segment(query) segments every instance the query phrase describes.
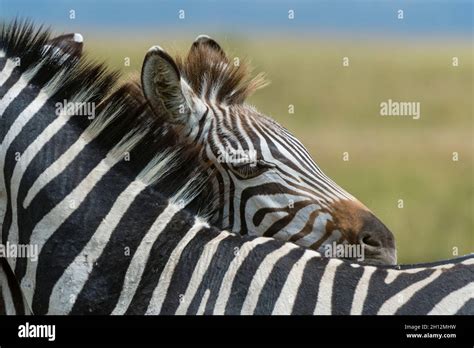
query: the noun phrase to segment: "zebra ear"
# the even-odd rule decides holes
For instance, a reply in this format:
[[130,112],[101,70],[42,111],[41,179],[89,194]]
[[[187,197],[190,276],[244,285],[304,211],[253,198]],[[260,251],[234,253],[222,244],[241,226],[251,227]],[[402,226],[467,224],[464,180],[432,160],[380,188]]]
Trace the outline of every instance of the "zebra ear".
[[81,57],[83,48],[83,38],[81,34],[77,33],[71,33],[56,37],[48,41],[46,45],[42,48],[44,52],[50,54],[61,61],[64,61],[70,57],[78,59]]
[[183,94],[181,86],[181,81],[179,69],[173,59],[159,46],[154,46],[148,52],[145,57],[142,69],[141,78],[143,91],[146,98],[152,108],[157,115],[166,117],[168,122],[173,123],[185,123],[185,117],[189,112],[189,107]]
[[214,51],[220,54],[224,60],[226,57],[226,55],[224,51],[218,43],[207,35],[199,35],[195,40],[192,45],[191,50],[191,52],[204,48],[206,48]]
[[77,33],[70,33],[72,34],[67,34],[59,36],[50,40],[49,43],[51,46],[56,47],[66,52],[79,56],[82,54],[83,44],[83,38],[81,34]]

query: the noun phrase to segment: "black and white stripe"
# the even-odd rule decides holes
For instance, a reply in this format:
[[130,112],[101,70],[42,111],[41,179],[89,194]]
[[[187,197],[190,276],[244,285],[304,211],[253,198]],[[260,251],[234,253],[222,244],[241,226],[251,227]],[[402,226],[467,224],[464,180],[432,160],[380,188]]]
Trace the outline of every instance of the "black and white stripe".
[[24,297],[20,287],[13,272],[12,272],[6,258],[0,258],[0,315],[27,315],[32,313]]
[[[211,227],[204,216],[212,213],[205,208],[210,198],[206,173],[195,153],[178,144],[174,132],[158,122],[146,105],[142,105],[124,88],[107,95],[115,79],[98,67],[67,59],[62,66],[50,57],[36,56],[37,62],[9,70],[9,61],[15,50],[10,48],[0,60],[1,155],[2,215],[2,242],[36,245],[40,251],[39,259],[9,258],[8,262],[25,298],[24,305],[37,314],[355,314],[439,314],[474,313],[473,290],[474,254],[445,264],[401,269],[361,265],[348,261],[322,258],[318,252],[270,238],[243,236]],[[97,104],[97,117],[92,121],[76,115],[57,114],[53,105],[64,98]],[[16,312],[21,312],[9,285],[5,303]],[[29,43],[30,51],[44,46],[48,39],[46,35]]]

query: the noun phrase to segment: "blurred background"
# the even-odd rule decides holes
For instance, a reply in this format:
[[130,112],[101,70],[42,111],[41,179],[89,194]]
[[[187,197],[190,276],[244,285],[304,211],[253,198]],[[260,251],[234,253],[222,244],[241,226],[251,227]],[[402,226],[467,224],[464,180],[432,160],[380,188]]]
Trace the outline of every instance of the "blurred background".
[[[271,84],[248,100],[261,111],[279,121],[304,143],[320,167],[340,185],[367,205],[396,235],[400,263],[433,261],[474,252],[474,200],[473,179],[474,147],[473,2],[456,0],[436,1],[306,1],[235,0],[229,1],[191,0],[185,1],[113,0],[0,0],[1,20],[26,17],[51,27],[56,33],[79,32],[84,35],[86,54],[124,72],[124,78],[139,73],[144,55],[149,47],[158,44],[171,53],[185,54],[196,36],[205,33],[216,39],[231,56],[250,59],[255,72],[265,72]],[[389,100],[420,102],[421,116],[417,121],[410,117],[380,117],[380,104]],[[349,66],[343,66],[344,57],[348,58]],[[289,105],[294,105],[294,114],[289,113]],[[343,160],[347,151],[350,160]],[[456,151],[459,160],[452,160]]]

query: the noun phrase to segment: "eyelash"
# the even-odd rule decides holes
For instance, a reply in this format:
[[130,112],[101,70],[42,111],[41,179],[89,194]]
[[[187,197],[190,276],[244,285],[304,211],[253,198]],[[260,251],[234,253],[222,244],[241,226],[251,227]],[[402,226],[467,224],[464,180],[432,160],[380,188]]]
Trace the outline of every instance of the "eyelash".
[[254,165],[248,164],[243,165],[236,167],[231,165],[229,166],[232,171],[239,176],[246,179],[253,178],[275,167],[274,165],[263,161],[258,161],[258,163]]

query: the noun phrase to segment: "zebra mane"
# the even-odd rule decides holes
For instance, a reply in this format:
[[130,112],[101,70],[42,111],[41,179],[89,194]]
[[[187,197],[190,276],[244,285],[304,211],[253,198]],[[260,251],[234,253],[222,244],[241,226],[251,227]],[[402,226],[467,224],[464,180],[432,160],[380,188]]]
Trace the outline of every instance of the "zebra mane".
[[[450,259],[445,259],[437,261],[411,264],[403,264],[396,266],[390,266],[400,270],[408,270],[422,268],[437,267],[442,268],[449,265],[454,264],[458,264],[463,262],[467,260],[472,260],[474,263],[474,253],[454,257]],[[385,266],[380,266],[383,267]]]
[[[93,139],[100,151],[121,156],[127,152],[131,158],[128,175],[152,186],[160,182],[159,193],[167,199],[184,198],[190,211],[201,216],[211,216],[213,207],[209,190],[204,189],[207,182],[206,168],[198,161],[195,148],[180,143],[177,134],[159,117],[150,109],[137,83],[131,81],[119,83],[120,75],[119,71],[110,71],[104,64],[93,61],[83,56],[78,59],[66,51],[59,60],[57,54],[45,52],[44,48],[52,38],[50,30],[43,27],[35,28],[32,22],[16,20],[8,24],[2,23],[0,35],[0,52],[8,58],[20,58],[20,64],[17,68],[20,73],[31,73],[33,77],[29,82],[39,88],[47,87],[51,93],[48,102],[54,104],[69,101],[95,104],[95,118],[91,120],[87,117],[81,116],[73,117],[74,123],[82,132],[82,137]],[[186,162],[186,166],[178,165]]]
[[200,45],[190,50],[189,54],[185,58],[181,57],[176,57],[176,63],[185,80],[189,83],[195,93],[208,99],[212,95],[219,102],[230,104],[240,104],[256,90],[264,87],[268,84],[262,73],[252,77],[250,68],[248,63],[240,59],[237,61],[230,61],[226,55],[221,51],[205,45]]

